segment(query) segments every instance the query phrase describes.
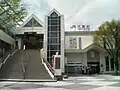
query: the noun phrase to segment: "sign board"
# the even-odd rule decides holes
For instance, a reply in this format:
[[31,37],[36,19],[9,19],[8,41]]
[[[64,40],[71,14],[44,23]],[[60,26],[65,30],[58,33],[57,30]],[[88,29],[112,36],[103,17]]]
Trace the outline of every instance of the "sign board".
[[73,30],[85,31],[89,31],[90,29],[90,25],[73,25],[69,28]]
[[70,47],[71,48],[76,49],[77,47],[77,38],[75,37],[69,37]]

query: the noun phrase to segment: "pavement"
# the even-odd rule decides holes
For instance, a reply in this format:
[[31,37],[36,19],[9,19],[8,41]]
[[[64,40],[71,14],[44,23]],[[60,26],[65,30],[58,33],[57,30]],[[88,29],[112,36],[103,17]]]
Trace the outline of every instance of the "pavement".
[[98,75],[94,76],[84,76],[70,77],[67,79],[62,80],[64,81],[52,82],[7,82],[9,81],[0,82],[0,90],[120,90],[120,76],[103,75],[102,75]]

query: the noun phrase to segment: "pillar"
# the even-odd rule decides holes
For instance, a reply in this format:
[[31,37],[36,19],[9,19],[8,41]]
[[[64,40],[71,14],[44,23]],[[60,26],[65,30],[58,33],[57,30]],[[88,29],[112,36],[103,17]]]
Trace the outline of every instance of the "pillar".
[[88,66],[87,65],[87,52],[84,52],[83,55],[83,60],[82,65]]
[[18,49],[22,49],[21,46],[21,42],[22,44],[21,40],[22,42],[21,38],[19,38],[17,39],[18,43]]

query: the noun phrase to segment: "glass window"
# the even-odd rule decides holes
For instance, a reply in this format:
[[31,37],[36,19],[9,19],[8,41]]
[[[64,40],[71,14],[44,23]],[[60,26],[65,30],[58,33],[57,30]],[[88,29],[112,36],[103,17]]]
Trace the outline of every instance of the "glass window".
[[59,38],[59,45],[61,42],[61,38]]
[[55,55],[57,51],[51,51],[50,54],[50,56]]
[[58,54],[61,55],[61,51],[58,51]]
[[60,57],[56,57],[56,62],[55,67],[56,69],[60,69]]
[[109,57],[107,56],[105,57],[106,67],[106,71],[109,71]]
[[23,26],[25,27],[32,27],[33,18],[28,22],[26,22],[28,23]]
[[50,45],[50,50],[57,50],[57,46],[59,45]]
[[33,23],[34,25],[32,26],[37,27],[41,27],[43,26],[39,23],[34,19],[33,18]]
[[49,45],[50,44],[54,44],[58,42],[58,38],[49,37],[48,40]]
[[91,56],[94,57],[95,57],[95,52],[93,51],[91,51]]
[[52,57],[48,57],[47,60],[52,66]]
[[48,37],[58,37],[58,33],[56,32],[49,32]]
[[59,33],[58,31],[59,35],[59,38],[61,38],[61,31],[59,30],[58,29]]
[[81,38],[79,38],[79,49],[81,49]]
[[51,26],[51,30],[49,31],[57,31],[57,26]]
[[58,20],[58,17],[51,17],[48,19],[53,20]]
[[47,50],[50,50],[50,45],[47,45]]
[[57,25],[57,20],[55,23],[52,19],[51,24],[52,25]]
[[112,58],[110,58],[111,66],[111,71],[114,71],[114,59]]
[[51,20],[48,20],[48,25],[51,25]]
[[49,57],[50,52],[48,50],[47,53],[47,57]]
[[49,16],[54,17],[58,17],[58,14],[55,12],[54,12]]
[[51,25],[57,25],[58,21],[59,20],[51,20]]

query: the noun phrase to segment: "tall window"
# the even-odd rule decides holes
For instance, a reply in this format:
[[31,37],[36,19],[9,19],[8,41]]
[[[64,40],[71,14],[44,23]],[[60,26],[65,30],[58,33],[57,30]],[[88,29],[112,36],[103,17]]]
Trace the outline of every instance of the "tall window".
[[111,71],[114,71],[114,59],[112,58],[110,58],[111,66]]
[[81,36],[79,39],[79,48],[80,50],[82,45],[81,42]]
[[95,57],[95,52],[93,51],[91,51],[91,56],[94,57]]
[[61,23],[60,25],[61,21],[61,16],[57,16],[59,15],[55,12],[54,12],[49,16],[48,17],[48,33],[47,31],[48,36],[46,37],[48,37],[47,42],[47,59],[51,64],[52,59],[52,55],[55,55],[57,51],[60,56],[61,52],[61,47],[60,49],[61,45]]
[[106,67],[106,71],[109,71],[109,57],[107,56],[105,57]]

